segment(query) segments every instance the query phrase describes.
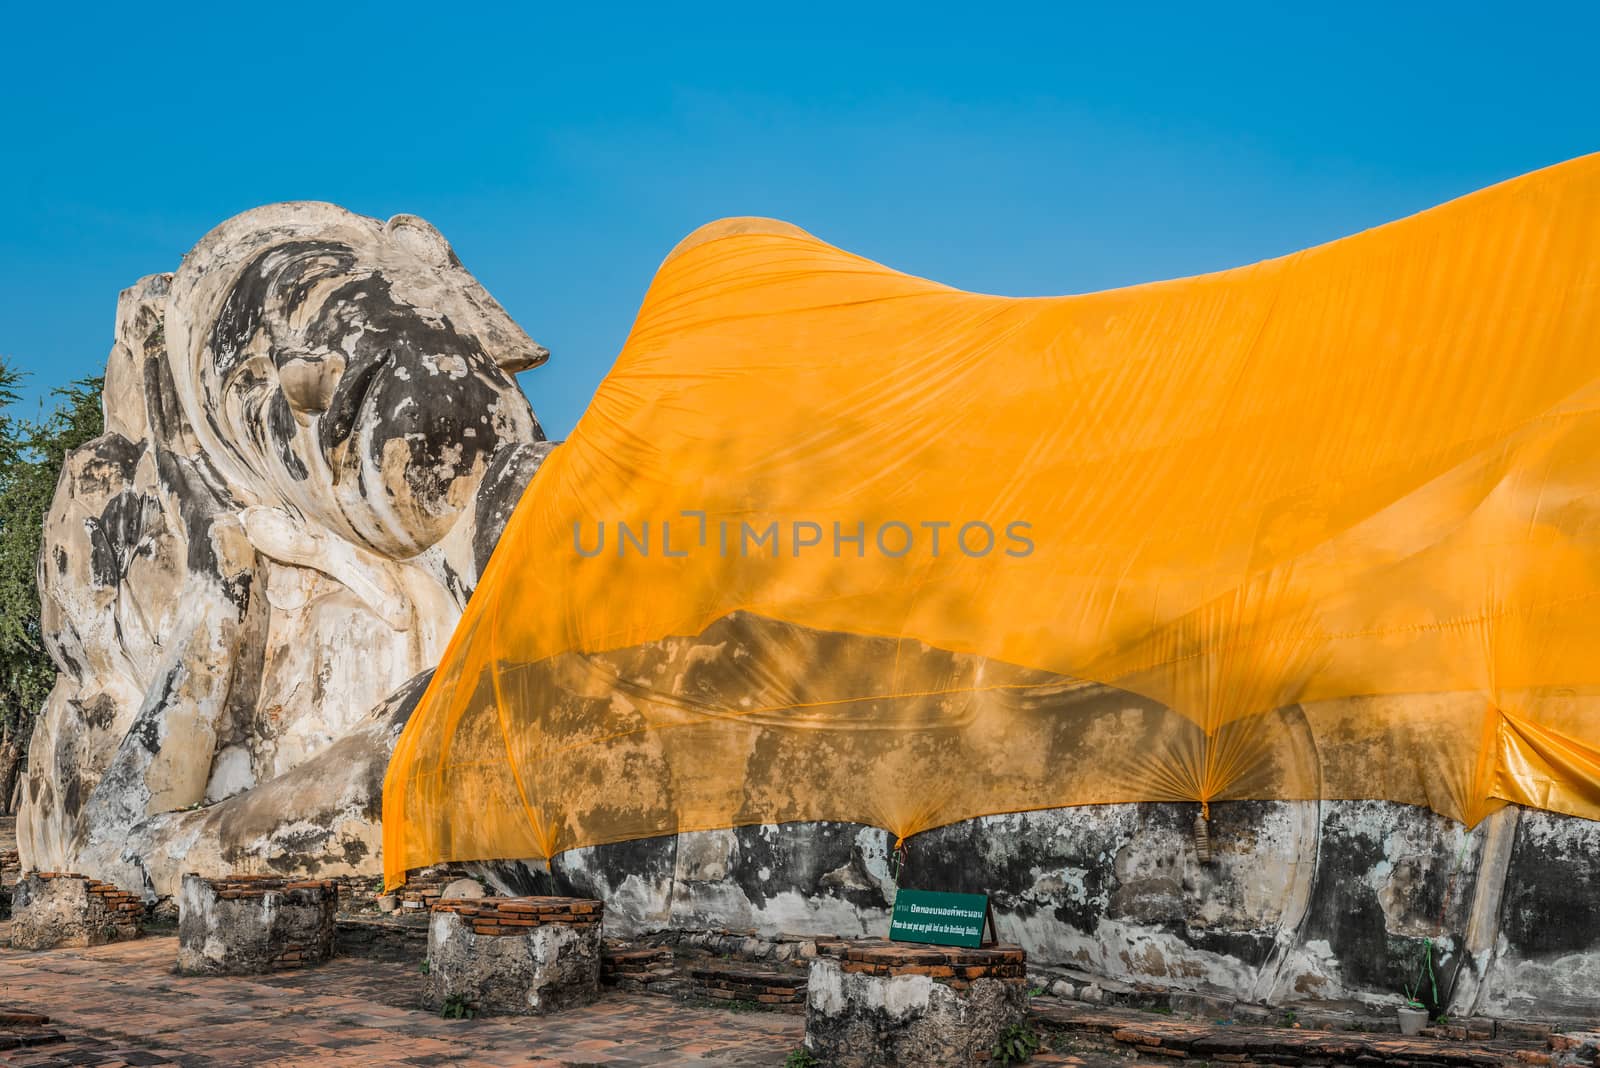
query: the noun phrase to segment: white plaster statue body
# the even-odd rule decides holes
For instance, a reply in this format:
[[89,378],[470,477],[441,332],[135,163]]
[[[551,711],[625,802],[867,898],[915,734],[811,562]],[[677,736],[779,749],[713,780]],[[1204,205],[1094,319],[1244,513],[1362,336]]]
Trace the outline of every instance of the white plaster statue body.
[[434,665],[516,499],[550,447],[512,375],[547,358],[461,266],[443,238],[421,219],[400,215],[385,224],[325,204],[295,203],[259,208],[223,223],[195,246],[176,274],[151,276],[123,294],[106,378],[106,433],[70,456],[49,515],[39,569],[45,629],[60,675],[34,735],[17,832],[25,866],[82,872],[156,895],[172,894],[183,871],[376,872],[382,775],[395,737],[422,686],[405,684]]

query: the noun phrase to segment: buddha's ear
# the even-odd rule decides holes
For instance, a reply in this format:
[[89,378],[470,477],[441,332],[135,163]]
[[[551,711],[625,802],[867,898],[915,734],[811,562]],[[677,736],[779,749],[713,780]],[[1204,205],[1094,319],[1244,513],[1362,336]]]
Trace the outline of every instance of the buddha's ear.
[[385,237],[427,264],[438,267],[461,267],[460,263],[446,239],[426,220],[412,214],[397,214],[389,219],[384,228]]

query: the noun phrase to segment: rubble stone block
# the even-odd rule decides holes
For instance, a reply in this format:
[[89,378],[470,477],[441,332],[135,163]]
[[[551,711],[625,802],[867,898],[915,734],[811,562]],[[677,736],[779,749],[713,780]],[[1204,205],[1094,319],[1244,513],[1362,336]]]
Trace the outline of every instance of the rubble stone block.
[[881,1068],[916,1065],[931,1068],[955,1068],[986,1060],[1005,1029],[1026,1019],[1027,1001],[1023,950],[1013,946],[967,948],[914,946],[873,941],[819,943],[819,956],[811,963],[807,991],[806,1048],[823,1063],[844,1068]]
[[477,899],[444,899],[433,905],[430,919],[427,968],[424,983],[424,1003],[440,1011],[455,1006],[480,1014],[542,1015],[593,1002],[598,998],[602,949],[602,903],[586,899],[551,897],[486,897]]
[[333,955],[338,889],[335,881],[252,875],[206,878],[190,873],[184,877],[180,891],[178,970],[190,974],[255,974],[319,964]]
[[139,896],[116,886],[73,873],[35,872],[25,875],[14,888],[11,942],[13,948],[39,950],[60,946],[84,947],[137,938],[140,933],[140,922],[144,909]]
[[1600,1030],[1552,1034],[1548,1040],[1548,1047],[1552,1051],[1551,1064],[1561,1066],[1592,1066],[1600,1064]]

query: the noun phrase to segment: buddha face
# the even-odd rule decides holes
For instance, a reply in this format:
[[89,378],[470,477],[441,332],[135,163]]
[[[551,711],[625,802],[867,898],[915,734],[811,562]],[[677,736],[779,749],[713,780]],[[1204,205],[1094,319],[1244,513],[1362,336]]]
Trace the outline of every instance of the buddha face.
[[234,476],[263,484],[247,496],[285,506],[389,557],[410,557],[439,541],[470,505],[489,461],[501,444],[544,437],[511,373],[546,358],[461,267],[437,233],[418,219],[386,226],[341,212],[338,225],[256,244],[217,294],[218,311],[198,324],[198,387],[212,402],[201,410]]

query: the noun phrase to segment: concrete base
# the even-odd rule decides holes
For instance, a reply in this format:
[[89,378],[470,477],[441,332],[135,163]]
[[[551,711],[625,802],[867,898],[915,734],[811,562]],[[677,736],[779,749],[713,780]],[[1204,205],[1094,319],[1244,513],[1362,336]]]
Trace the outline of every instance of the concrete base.
[[886,1068],[890,1066],[961,1068],[985,1060],[1008,1026],[1024,1022],[1028,1013],[1022,949],[1013,946],[972,949],[912,946],[874,941],[818,945],[822,955],[811,963],[808,985],[805,1047],[823,1063],[840,1068]]
[[438,1011],[461,1010],[478,1014],[542,1015],[593,1002],[598,998],[602,947],[600,902],[586,899],[538,897],[490,897],[468,900],[444,900],[432,907],[423,1003]]
[[85,876],[67,873],[35,872],[24,876],[14,887],[11,933],[11,945],[18,949],[41,950],[59,946],[86,947],[139,937],[143,905],[135,894]]
[[320,963],[333,955],[338,886],[331,880],[299,880],[267,876],[234,876],[210,879],[191,874],[184,876],[180,893],[178,971],[188,974],[258,974]]

